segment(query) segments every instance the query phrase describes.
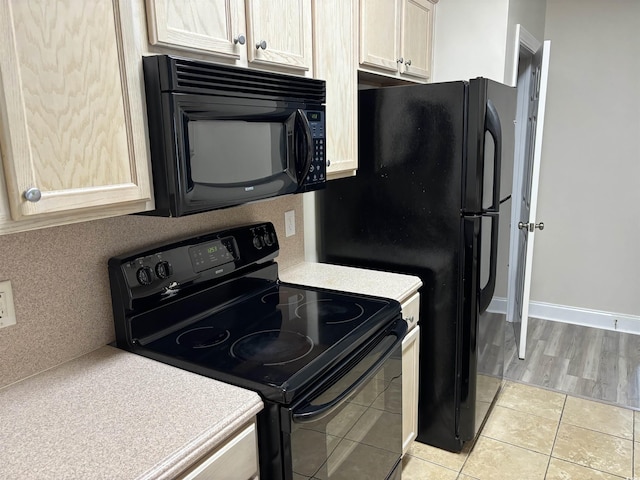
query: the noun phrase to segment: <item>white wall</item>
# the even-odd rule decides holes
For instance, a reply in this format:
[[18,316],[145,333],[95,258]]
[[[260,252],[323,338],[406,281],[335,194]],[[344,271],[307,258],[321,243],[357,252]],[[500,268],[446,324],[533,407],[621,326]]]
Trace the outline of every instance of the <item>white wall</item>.
[[537,221],[545,222],[545,230],[536,235],[531,297],[535,301],[640,316],[640,0],[547,0],[545,39],[551,39],[550,69],[543,144]]
[[520,24],[539,41],[543,41],[546,0],[440,0],[436,7],[434,38],[433,82],[437,82],[467,79],[481,76],[509,84],[512,82],[514,65],[515,25]]
[[518,58],[516,54],[519,49],[519,39],[516,38],[516,25],[520,24],[529,34],[542,43],[544,39],[546,0],[510,0],[508,14],[507,43],[507,49],[505,61],[505,77],[504,82],[515,87],[517,80],[516,74]]
[[454,81],[482,76],[501,82],[504,78],[509,0],[441,0],[436,6],[434,33],[433,69],[433,82]]

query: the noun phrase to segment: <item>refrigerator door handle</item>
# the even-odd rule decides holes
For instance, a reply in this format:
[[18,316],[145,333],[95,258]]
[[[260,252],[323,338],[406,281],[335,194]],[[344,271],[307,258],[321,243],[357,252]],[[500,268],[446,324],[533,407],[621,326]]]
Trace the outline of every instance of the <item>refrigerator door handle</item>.
[[489,267],[489,276],[486,285],[480,289],[479,302],[479,313],[482,313],[486,311],[493,297],[495,291],[496,277],[497,254],[498,248],[498,232],[499,214],[492,212],[488,212],[487,214],[483,215],[491,220],[490,252]]
[[492,204],[488,209],[484,209],[483,212],[490,213],[495,213],[499,212],[500,194],[501,162],[502,139],[500,118],[496,109],[491,100],[487,100],[485,118],[485,131],[490,133],[494,142],[494,158],[493,181],[493,189]]

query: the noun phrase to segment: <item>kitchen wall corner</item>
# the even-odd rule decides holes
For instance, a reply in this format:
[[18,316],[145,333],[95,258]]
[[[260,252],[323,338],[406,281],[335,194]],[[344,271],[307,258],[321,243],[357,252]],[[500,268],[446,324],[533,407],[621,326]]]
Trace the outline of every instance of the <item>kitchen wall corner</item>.
[[[304,260],[303,204],[301,195],[293,195],[242,206],[180,218],[161,218],[137,215],[124,216],[9,235],[0,237],[0,280],[11,280],[14,294],[17,324],[0,330],[0,388],[89,352],[115,340],[107,267],[108,257],[135,249],[232,226],[269,220],[274,223],[280,243],[280,254],[277,260],[282,270]],[[284,211],[295,209],[297,230],[295,236],[285,237]]]

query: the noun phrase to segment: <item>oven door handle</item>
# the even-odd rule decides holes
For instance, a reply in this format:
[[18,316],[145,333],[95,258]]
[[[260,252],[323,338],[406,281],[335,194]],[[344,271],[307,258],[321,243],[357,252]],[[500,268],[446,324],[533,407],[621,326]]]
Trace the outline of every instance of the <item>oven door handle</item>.
[[389,336],[395,336],[396,340],[389,347],[372,366],[367,369],[359,378],[346,389],[330,401],[320,405],[311,405],[309,400],[303,408],[297,409],[293,412],[292,417],[293,421],[297,423],[309,423],[320,419],[331,413],[337,408],[354,392],[369,381],[373,377],[401,343],[407,331],[407,322],[401,319],[395,322],[385,333],[376,344],[380,343],[383,339]]

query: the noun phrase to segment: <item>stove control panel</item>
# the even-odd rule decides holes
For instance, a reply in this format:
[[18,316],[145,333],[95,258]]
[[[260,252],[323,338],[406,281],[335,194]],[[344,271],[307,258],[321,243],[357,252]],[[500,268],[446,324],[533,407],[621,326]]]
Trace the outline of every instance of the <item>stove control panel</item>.
[[158,295],[168,296],[175,295],[183,286],[216,279],[251,265],[273,259],[277,256],[279,249],[278,241],[274,226],[269,222],[265,222],[212,233],[191,238],[145,251],[110,259],[109,266],[110,277],[123,285],[128,292],[131,300]]

